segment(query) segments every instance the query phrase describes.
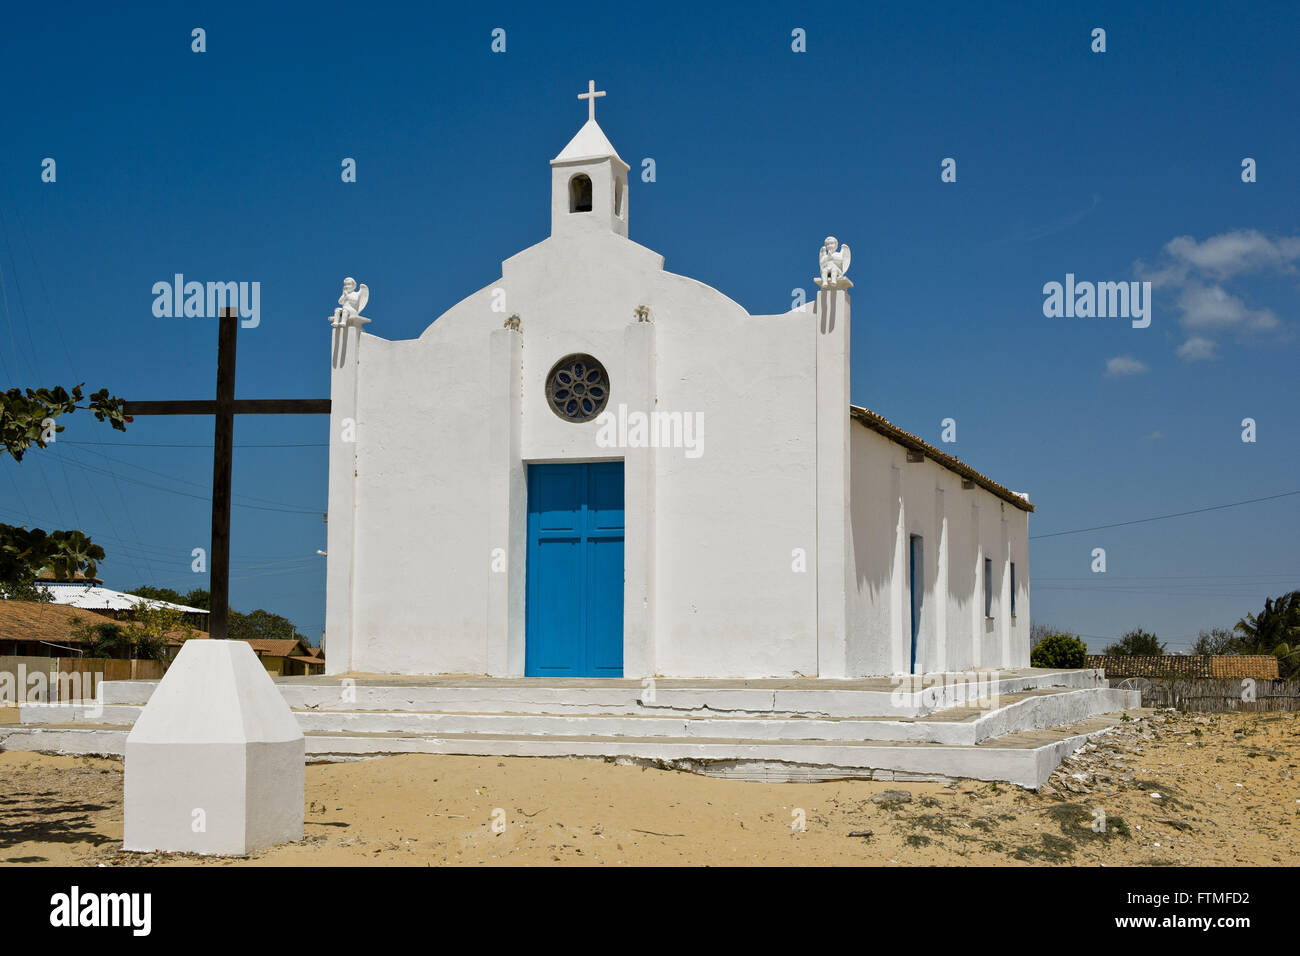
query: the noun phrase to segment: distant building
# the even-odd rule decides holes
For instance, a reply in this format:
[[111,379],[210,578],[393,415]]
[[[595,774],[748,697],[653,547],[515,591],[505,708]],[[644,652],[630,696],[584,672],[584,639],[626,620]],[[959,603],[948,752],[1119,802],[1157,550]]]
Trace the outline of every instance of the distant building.
[[1186,655],[1087,655],[1084,667],[1103,669],[1107,678],[1113,681],[1131,678],[1168,678],[1191,679],[1201,678],[1274,680],[1279,678],[1279,660],[1273,655]]
[[[77,625],[120,624],[120,620],[104,614],[65,604],[9,600],[0,600],[0,656],[86,657],[88,649],[84,640],[72,632]],[[178,636],[169,638],[165,651],[168,659],[174,656],[182,643]]]
[[[308,646],[300,640],[292,639],[244,639],[250,646],[268,672],[273,676],[303,676],[324,674],[325,660],[322,650]],[[201,639],[206,639],[206,635],[199,635]]]
[[117,620],[129,620],[136,609],[143,605],[150,605],[182,611],[186,623],[206,632],[209,611],[151,598],[147,598],[104,587],[100,580],[79,575],[75,580],[58,579],[44,574],[35,584],[50,595],[54,604],[92,611]]

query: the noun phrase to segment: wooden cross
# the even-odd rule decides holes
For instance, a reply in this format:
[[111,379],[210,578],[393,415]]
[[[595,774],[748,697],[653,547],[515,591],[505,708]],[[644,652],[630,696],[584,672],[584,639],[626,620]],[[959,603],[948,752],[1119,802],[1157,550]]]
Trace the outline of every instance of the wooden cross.
[[589,121],[595,121],[595,98],[606,96],[606,91],[596,91],[594,80],[589,80],[589,85],[588,92],[583,94],[578,94],[579,100],[588,100],[589,110]]
[[209,618],[209,638],[225,639],[228,632],[231,488],[234,414],[330,414],[331,399],[289,399],[235,400],[236,341],[239,321],[237,308],[223,308],[220,316],[216,396],[214,401],[127,401],[124,410],[127,415],[215,415],[211,539],[209,558],[211,603]]

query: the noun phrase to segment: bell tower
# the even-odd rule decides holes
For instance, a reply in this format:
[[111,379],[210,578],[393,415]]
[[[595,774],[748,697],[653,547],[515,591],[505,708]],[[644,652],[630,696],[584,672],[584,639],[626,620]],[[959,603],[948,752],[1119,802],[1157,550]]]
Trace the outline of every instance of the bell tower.
[[565,148],[552,161],[552,236],[581,235],[597,231],[608,231],[624,237],[628,235],[628,166],[618,155],[595,120],[595,99],[606,95],[604,91],[596,91],[594,81],[589,81],[588,92],[577,96],[589,103],[589,118]]

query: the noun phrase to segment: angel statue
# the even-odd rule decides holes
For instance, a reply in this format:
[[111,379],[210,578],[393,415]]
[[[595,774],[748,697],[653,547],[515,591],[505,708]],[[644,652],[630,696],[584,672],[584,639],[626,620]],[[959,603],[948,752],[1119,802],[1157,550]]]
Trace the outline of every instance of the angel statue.
[[336,327],[347,325],[353,320],[369,321],[362,318],[361,313],[368,303],[369,293],[368,287],[363,283],[358,286],[353,278],[347,277],[344,281],[342,294],[338,300],[340,308],[336,308],[331,320],[331,324]]
[[847,244],[840,246],[836,238],[832,236],[826,238],[819,254],[820,276],[816,281],[819,287],[832,289],[851,286],[853,284],[845,277],[851,262],[851,251]]

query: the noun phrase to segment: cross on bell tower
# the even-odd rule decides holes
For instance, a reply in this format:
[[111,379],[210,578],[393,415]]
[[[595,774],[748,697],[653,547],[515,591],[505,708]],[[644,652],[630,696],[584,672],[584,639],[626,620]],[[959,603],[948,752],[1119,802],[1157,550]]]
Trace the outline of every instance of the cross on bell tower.
[[596,91],[594,80],[589,80],[588,92],[582,94],[578,94],[578,99],[588,101],[589,111],[589,121],[595,121],[595,98],[606,96],[606,91]]
[[594,80],[589,80],[587,92],[578,94],[578,99],[587,101],[589,112],[588,120],[563,150],[552,161],[552,236],[586,235],[607,231],[623,237],[628,235],[628,165],[620,158],[595,119],[595,99],[606,95],[605,91],[597,90]]

